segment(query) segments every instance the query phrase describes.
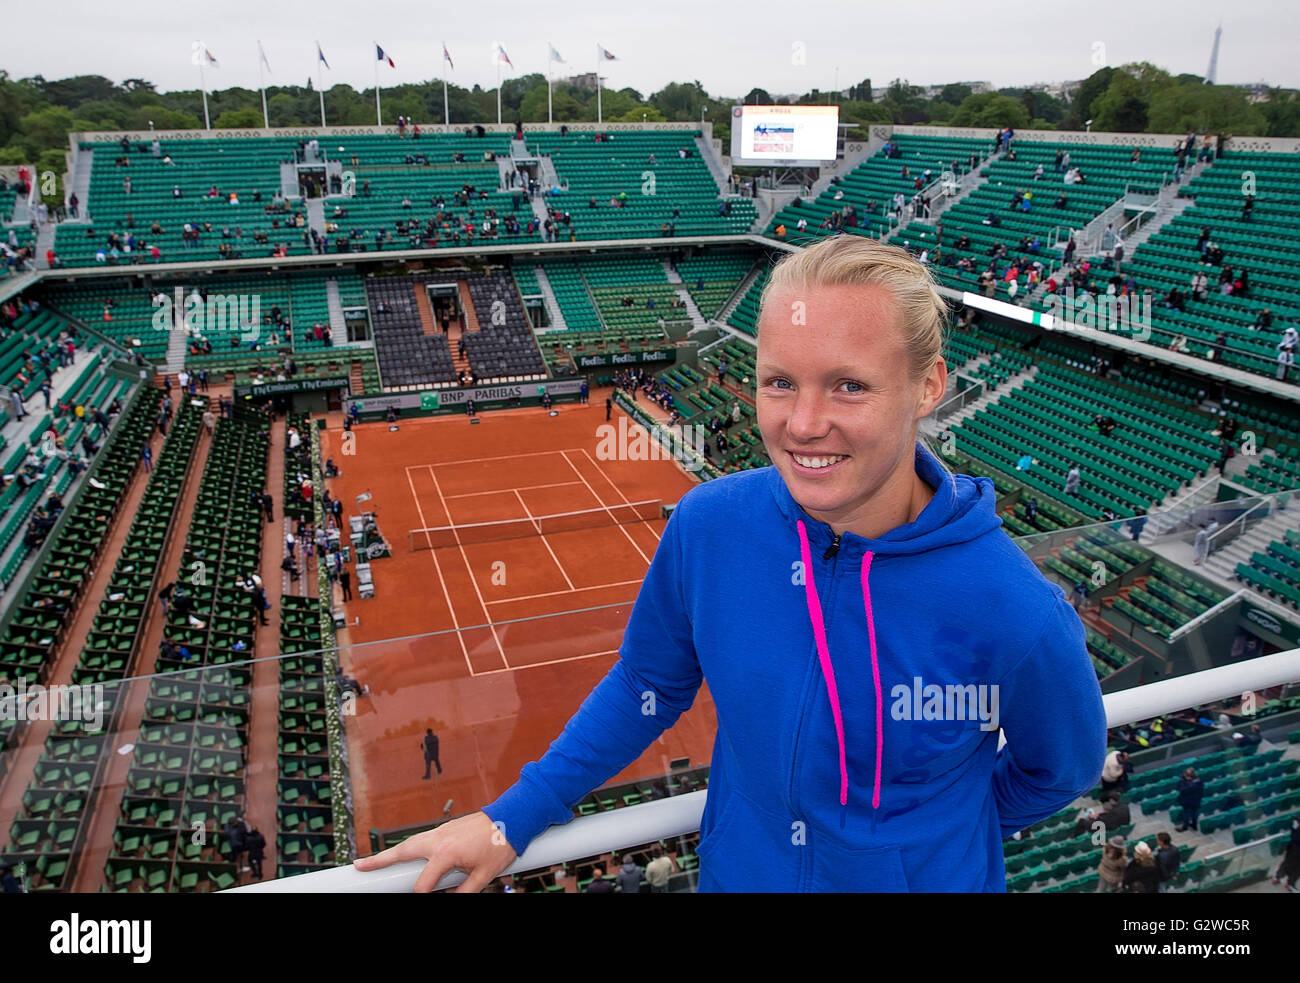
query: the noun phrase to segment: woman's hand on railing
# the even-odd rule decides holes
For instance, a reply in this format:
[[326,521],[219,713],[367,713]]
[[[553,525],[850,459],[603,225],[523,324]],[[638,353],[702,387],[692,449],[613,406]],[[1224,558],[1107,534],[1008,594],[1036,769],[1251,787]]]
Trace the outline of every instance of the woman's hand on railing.
[[414,889],[416,893],[431,893],[443,877],[453,869],[458,869],[467,874],[466,880],[454,889],[454,893],[478,893],[509,867],[517,855],[496,825],[481,811],[446,823],[434,829],[412,836],[396,846],[369,857],[358,858],[353,864],[356,869],[362,871],[378,870],[397,862],[425,859],[428,863],[417,879]]

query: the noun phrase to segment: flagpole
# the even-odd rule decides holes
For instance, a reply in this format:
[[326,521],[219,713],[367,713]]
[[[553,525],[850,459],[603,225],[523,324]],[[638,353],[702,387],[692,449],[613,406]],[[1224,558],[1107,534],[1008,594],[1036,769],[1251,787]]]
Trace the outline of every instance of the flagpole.
[[497,122],[499,126],[502,122],[501,103],[501,75],[499,54],[498,52],[497,69],[497,103],[498,117]]
[[211,130],[206,87],[203,61],[207,59],[208,55],[205,45],[203,55],[199,63],[203,104],[205,121],[205,129]]
[[317,41],[318,52],[318,56],[316,65],[318,78],[318,92],[320,103],[321,126],[323,130],[326,126],[326,119],[321,78],[321,49]]
[[601,47],[598,43],[597,48],[597,64],[596,79],[598,110],[598,124],[603,122],[601,102],[601,81],[599,75],[601,63]]
[[447,53],[444,40],[443,45],[443,52],[442,65],[444,100],[444,133],[449,133],[449,110],[447,82]]
[[[382,120],[380,99],[378,67],[379,61],[378,57],[375,58],[375,90],[377,121],[377,126],[382,127]],[[375,43],[376,50],[380,47]]]
[[269,117],[267,109],[267,105],[264,81],[264,53],[261,46],[261,41],[258,42],[259,52],[259,83],[264,115],[264,128],[269,129]]
[[547,72],[548,92],[548,126],[553,124],[552,111],[552,81],[551,77],[552,71],[552,58],[551,54],[552,48],[548,40],[548,57],[547,62],[548,68]]

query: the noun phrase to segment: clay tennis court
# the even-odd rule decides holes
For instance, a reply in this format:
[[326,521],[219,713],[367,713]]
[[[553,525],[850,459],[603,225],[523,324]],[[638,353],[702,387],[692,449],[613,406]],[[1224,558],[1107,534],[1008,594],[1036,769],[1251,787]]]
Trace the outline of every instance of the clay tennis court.
[[[515,780],[522,765],[538,757],[614,661],[634,599],[666,525],[659,505],[675,503],[695,484],[674,462],[599,460],[598,429],[605,421],[604,391],[592,391],[590,405],[561,404],[556,418],[540,408],[493,411],[473,425],[463,416],[401,420],[395,433],[382,422],[354,427],[353,454],[344,457],[344,432],[334,425],[322,434],[322,456],[332,457],[343,473],[326,483],[331,494],[343,500],[346,515],[372,510],[394,555],[373,561],[374,598],[352,600],[344,606],[350,626],[339,634],[344,670],[371,688],[347,728],[358,846],[366,854],[368,832],[472,811],[487,804]],[[715,726],[712,700],[703,688],[693,709],[613,781],[663,774],[676,757],[707,763]],[[425,780],[421,744],[426,727],[438,734],[443,773]]]

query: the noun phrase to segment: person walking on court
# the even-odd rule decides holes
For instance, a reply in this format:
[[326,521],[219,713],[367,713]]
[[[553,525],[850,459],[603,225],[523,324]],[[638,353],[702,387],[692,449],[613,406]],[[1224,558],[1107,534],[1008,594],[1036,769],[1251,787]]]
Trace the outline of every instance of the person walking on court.
[[430,779],[430,764],[436,766],[438,775],[442,775],[442,769],[439,759],[439,739],[433,732],[431,728],[426,728],[426,734],[421,743],[424,755],[425,771],[424,779]]
[[352,600],[351,583],[351,578],[350,571],[344,567],[339,575],[339,581],[342,588],[343,598],[344,602]]
[[605,401],[606,417],[607,422],[611,419],[612,405],[613,407],[612,397],[607,396]]
[[580,400],[581,404],[585,405],[588,403],[589,391],[588,383],[584,380],[581,384],[580,391]]

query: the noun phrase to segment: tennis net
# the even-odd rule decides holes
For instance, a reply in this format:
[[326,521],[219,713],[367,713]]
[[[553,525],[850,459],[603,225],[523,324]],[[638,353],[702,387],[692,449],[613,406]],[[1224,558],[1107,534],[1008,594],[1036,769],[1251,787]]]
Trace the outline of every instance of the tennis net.
[[661,499],[656,499],[567,512],[498,521],[413,529],[408,534],[411,551],[431,550],[625,524],[663,518],[663,504]]

